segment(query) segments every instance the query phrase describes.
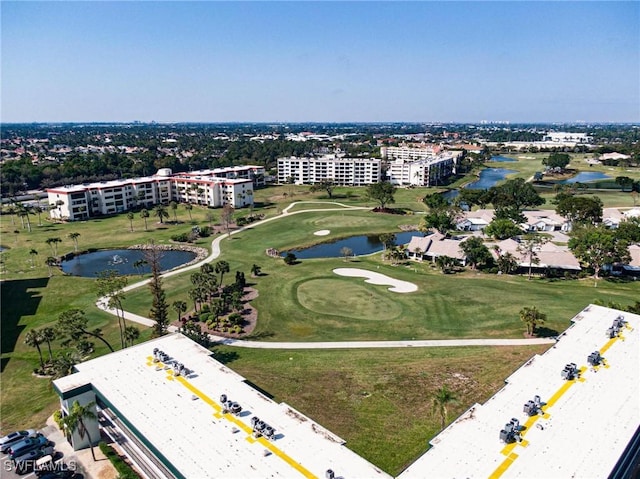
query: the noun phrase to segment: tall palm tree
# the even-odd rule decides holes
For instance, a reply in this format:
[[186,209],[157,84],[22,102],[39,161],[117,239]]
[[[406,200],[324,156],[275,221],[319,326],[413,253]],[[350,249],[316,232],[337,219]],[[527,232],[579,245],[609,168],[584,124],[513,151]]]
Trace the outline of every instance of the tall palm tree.
[[51,347],[51,341],[54,341],[56,338],[56,333],[53,327],[46,327],[41,330],[41,339],[47,343],[49,358],[50,361],[53,362],[53,359]]
[[141,260],[136,260],[133,264],[134,269],[138,272],[138,274],[142,275],[142,268],[146,263],[147,265],[147,261],[143,259],[139,259]]
[[127,218],[130,222],[130,231],[133,232],[133,220],[135,216],[133,212],[132,213],[131,211],[126,214]]
[[17,213],[23,222],[23,228],[24,226],[24,219],[26,219],[28,230],[30,233],[31,231],[31,227],[29,215],[32,214],[32,207],[28,205],[22,204],[18,204],[18,208]]
[[80,233],[76,232],[70,232],[68,235],[68,236],[74,243],[74,250],[77,254],[78,248],[78,238],[80,235]]
[[255,264],[253,264],[251,268],[251,275],[255,277],[260,276],[261,272],[261,268],[259,265]]
[[124,332],[125,343],[129,346],[133,346],[136,339],[137,340],[138,339],[140,335],[140,331],[137,327],[133,326],[126,326]]
[[42,222],[41,215],[44,210],[39,204],[32,208],[34,212],[38,215],[38,226],[42,226]]
[[154,212],[154,216],[156,216],[159,218],[161,225],[164,221],[164,218],[168,218],[169,214],[166,209],[164,205],[159,204],[155,207]]
[[31,249],[29,253],[31,257],[31,268],[34,268],[34,259],[38,254],[37,250],[33,249]]
[[186,209],[189,215],[190,221],[194,221],[192,219],[192,214],[191,212],[193,208],[193,205],[189,203],[186,203],[185,205],[185,209]]
[[35,329],[31,329],[25,336],[24,342],[29,346],[36,348],[38,352],[40,361],[41,369],[44,369],[44,363],[40,346],[42,344],[43,340],[41,332]]
[[14,215],[16,214],[16,209],[15,205],[11,204],[6,207],[7,214],[8,213],[9,213],[11,217],[12,226],[13,225],[15,225],[15,219]]
[[456,398],[452,392],[448,389],[446,385],[444,385],[437,391],[432,398],[432,403],[434,412],[438,412],[441,418],[441,427],[442,431],[445,428],[447,420],[447,404],[456,402]]
[[178,321],[180,321],[182,313],[186,312],[187,308],[187,305],[185,301],[177,300],[179,301],[174,301],[173,306],[174,310],[177,312],[178,316]]
[[172,210],[174,218],[174,222],[177,223],[177,211],[178,205],[176,201],[171,201],[169,205],[171,210]]
[[53,276],[53,272],[52,267],[58,264],[56,258],[50,256],[45,260],[45,264],[48,266],[49,272],[49,277],[51,277]]
[[93,446],[93,442],[85,423],[86,420],[95,420],[97,417],[95,411],[94,413],[96,403],[93,401],[81,406],[78,401],[74,401],[68,415],[63,417],[59,416],[58,427],[67,435],[73,435],[77,430],[82,440],[86,434],[90,445],[92,456],[95,463],[96,460]]
[[52,251],[54,257],[57,257],[57,244],[62,242],[62,240],[58,237],[50,237],[52,238],[48,238],[45,242],[51,247]]
[[226,273],[230,271],[230,267],[228,262],[223,260],[216,262],[215,267],[215,272],[220,274],[220,279],[219,283],[221,287],[223,283],[223,277],[224,273]]
[[140,216],[144,219],[145,227],[145,231],[147,231],[148,230],[147,225],[147,217],[148,219],[150,215],[148,210],[145,208],[143,208],[140,212]]

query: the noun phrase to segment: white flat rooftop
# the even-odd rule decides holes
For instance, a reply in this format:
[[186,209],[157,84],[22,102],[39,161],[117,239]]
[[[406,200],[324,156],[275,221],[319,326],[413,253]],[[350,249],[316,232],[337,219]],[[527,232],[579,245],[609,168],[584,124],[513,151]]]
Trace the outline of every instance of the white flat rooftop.
[[[594,305],[590,305],[573,318],[574,323],[546,353],[535,356],[506,380],[506,385],[484,404],[476,404],[430,442],[433,447],[400,475],[399,479],[451,478],[605,478],[609,476],[640,424],[640,316]],[[526,428],[521,433],[522,441],[506,444],[500,441],[500,430],[514,417]],[[524,404],[536,395],[541,397],[543,414],[530,417],[522,411]],[[615,339],[609,339],[606,332],[618,315],[623,315],[628,324]],[[581,372],[579,379],[569,381],[561,379],[561,372],[567,363],[575,363]],[[598,350],[605,360],[603,365],[590,367],[586,357]]]
[[[55,381],[56,389],[64,394],[89,383],[111,405],[113,412],[132,424],[184,478],[266,478],[325,477],[326,470],[333,469],[336,477],[353,478],[386,478],[391,477],[346,447],[344,441],[285,403],[276,403],[246,383],[242,377],[211,357],[211,352],[182,335],[175,333],[76,365],[79,372]],[[160,349],[192,371],[187,377],[175,377],[172,370],[152,361],[153,348]],[[275,439],[255,438],[252,434],[251,416],[257,416],[275,429]],[[239,415],[222,414],[220,398],[223,393],[244,408]]]

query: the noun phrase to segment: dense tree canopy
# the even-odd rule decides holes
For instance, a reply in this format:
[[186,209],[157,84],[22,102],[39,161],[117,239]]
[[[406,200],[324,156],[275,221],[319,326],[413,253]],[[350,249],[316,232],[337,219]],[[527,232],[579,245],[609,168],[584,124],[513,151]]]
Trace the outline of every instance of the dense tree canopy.
[[545,200],[537,193],[532,185],[521,178],[509,180],[502,184],[491,188],[487,192],[487,196],[488,202],[492,203],[495,209],[495,218],[507,218],[512,220],[517,223],[524,222],[525,219],[522,214],[523,209],[535,207],[545,204]]
[[627,241],[621,239],[616,236],[616,232],[607,228],[602,225],[597,226],[587,226],[574,229],[568,244],[569,248],[576,257],[593,269],[595,278],[599,279],[599,274],[604,265],[616,263],[617,262],[628,263],[630,260]]
[[553,152],[546,158],[542,160],[542,164],[550,168],[557,168],[563,171],[567,167],[571,160],[571,157],[566,153],[557,152]]
[[555,211],[572,223],[577,224],[596,224],[602,222],[603,204],[598,196],[587,197],[585,196],[575,196],[570,194],[562,193],[556,196],[557,205]]
[[388,182],[380,182],[369,185],[366,190],[365,196],[368,200],[375,201],[379,204],[381,209],[383,209],[389,204],[395,203],[394,195],[396,190],[395,186]]

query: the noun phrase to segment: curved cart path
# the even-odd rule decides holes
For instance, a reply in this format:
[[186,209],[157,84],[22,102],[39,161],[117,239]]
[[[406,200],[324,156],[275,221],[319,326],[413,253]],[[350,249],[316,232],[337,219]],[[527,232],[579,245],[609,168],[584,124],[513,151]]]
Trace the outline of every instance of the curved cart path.
[[[546,344],[556,343],[556,339],[546,338],[518,339],[472,339],[450,340],[417,340],[395,341],[353,341],[331,342],[262,342],[233,339],[210,335],[211,340],[220,344],[239,347],[267,349],[341,349],[374,348],[423,347],[472,346],[504,346]],[[365,210],[371,208],[351,206],[336,202],[303,201],[292,203],[282,211],[282,215],[267,218],[214,238],[211,245],[211,253],[204,259],[194,264],[161,274],[161,278],[167,278],[188,271],[199,269],[201,265],[212,262],[220,256],[220,242],[230,236],[280,218],[284,216],[309,212],[338,211],[346,209],[359,210]],[[295,205],[304,203],[335,204],[341,208],[328,208],[304,210],[289,212]],[[146,317],[132,313],[124,310],[124,316],[126,320],[150,327],[154,326],[154,321]],[[105,297],[100,297],[96,303],[97,308],[116,316],[116,310],[107,306],[107,301]],[[150,283],[150,278],[126,286],[123,291],[130,291]],[[175,326],[171,326],[167,329],[171,332],[178,331]]]

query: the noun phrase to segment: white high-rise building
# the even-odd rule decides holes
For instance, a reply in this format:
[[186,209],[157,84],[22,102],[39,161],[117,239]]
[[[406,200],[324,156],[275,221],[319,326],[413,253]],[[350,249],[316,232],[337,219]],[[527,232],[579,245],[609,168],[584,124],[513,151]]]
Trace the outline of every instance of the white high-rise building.
[[382,178],[382,167],[380,159],[368,158],[346,158],[333,155],[327,155],[319,158],[311,158],[291,157],[278,159],[278,170],[277,181],[281,184],[287,183],[302,184],[315,184],[328,179],[339,185],[350,186],[363,186],[379,182]]

